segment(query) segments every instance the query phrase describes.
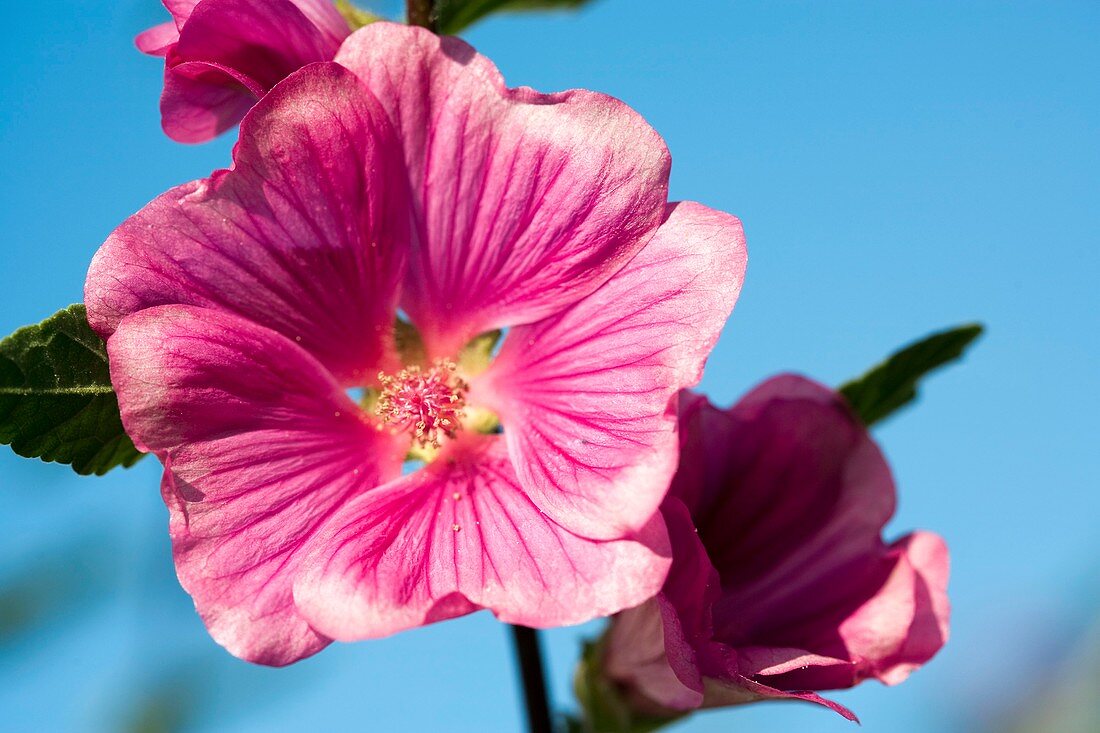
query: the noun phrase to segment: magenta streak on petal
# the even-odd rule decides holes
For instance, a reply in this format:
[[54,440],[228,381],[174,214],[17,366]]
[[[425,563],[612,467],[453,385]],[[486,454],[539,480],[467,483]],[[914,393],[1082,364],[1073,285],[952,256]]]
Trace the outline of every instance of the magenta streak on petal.
[[[693,203],[666,207],[668,154],[659,138],[638,116],[616,100],[581,90],[546,96],[527,89],[507,90],[492,64],[461,42],[393,24],[375,24],[350,38],[341,57],[355,73],[331,62],[307,65],[278,82],[244,118],[232,168],[163,194],[116,230],[96,255],[85,287],[90,322],[119,354],[124,417],[135,438],[172,464],[167,496],[177,522],[203,540],[194,567],[185,538],[180,573],[217,639],[246,657],[279,664],[314,650],[323,640],[373,637],[486,607],[506,621],[541,626],[578,622],[643,602],[657,592],[669,565],[663,518],[656,512],[677,460],[676,389],[694,383],[739,291],[745,268],[744,240],[738,220]],[[392,332],[398,299],[424,335],[430,357],[452,357],[470,335],[494,325],[514,326],[496,364],[470,388],[506,421],[506,439],[459,431],[430,466],[408,477],[353,478],[355,461],[320,418],[297,425],[334,388],[362,386],[398,367]],[[206,342],[162,353],[123,335],[176,311],[210,314]],[[295,363],[293,411],[286,411],[279,389],[253,395],[272,379],[230,384],[249,399],[225,398],[215,370],[250,361],[283,379],[281,357]],[[345,415],[347,397],[339,411],[361,450],[388,453],[387,442]],[[214,15],[214,0],[201,0],[184,24],[183,36]],[[219,63],[263,89],[266,76],[223,58],[187,63]],[[168,426],[163,402],[187,405]],[[204,429],[239,418],[225,434]],[[225,579],[243,572],[251,581],[234,586]],[[242,341],[249,343],[231,358],[222,351]],[[227,544],[230,534],[260,541]],[[323,392],[305,401],[310,384]],[[207,49],[227,40],[210,35]],[[280,422],[273,436],[263,420]]]
[[633,260],[595,292],[563,312],[532,325],[513,328],[492,367],[472,383],[470,401],[484,403],[501,415],[520,481],[540,509],[571,530],[593,538],[613,538],[643,525],[658,507],[667,490],[676,461],[676,391],[699,380],[705,359],[738,296],[747,260],[741,226],[735,218],[690,202],[674,205],[656,235]]
[[[165,78],[185,79],[200,88],[202,94],[208,95],[223,94],[231,92],[238,94],[248,102],[248,106],[243,109],[246,113],[267,90],[263,84],[241,71],[221,63],[206,61],[184,61],[172,67]],[[211,108],[200,100],[186,99],[175,100],[181,105],[188,104],[207,112]],[[239,121],[243,116],[243,112],[234,122]],[[166,103],[167,97],[162,100],[162,105]]]
[[233,169],[177,188],[156,199],[111,234],[92,262],[84,292],[91,325],[107,337],[125,315],[159,304],[190,303],[235,313],[276,330],[305,347],[348,386],[370,383],[379,370],[395,367],[392,327],[409,223],[403,165],[387,119],[357,80],[334,63],[305,68],[255,107],[243,124]]
[[518,486],[500,437],[466,435],[449,444],[440,458],[422,470],[361,496],[333,517],[312,542],[312,570],[295,583],[295,602],[314,627],[341,641],[372,638],[482,608],[490,608],[502,621],[540,627],[578,623],[640,602],[655,593],[667,571],[667,536],[658,517],[634,538],[606,542],[582,539],[558,526],[536,508]]
[[579,89],[545,96],[528,89],[507,89],[494,65],[462,41],[388,23],[374,23],[354,33],[344,44],[336,60],[358,74],[381,102],[402,138],[418,222],[416,248],[404,287],[403,306],[423,333],[431,356],[450,356],[479,331],[531,321],[557,311],[593,290],[638,251],[660,223],[667,195],[669,156],[661,139],[635,112],[610,97]]
[[163,494],[171,516],[170,527],[179,579],[192,597],[212,636],[238,657],[264,664],[286,664],[314,653],[329,642],[301,617],[292,600],[291,586],[302,570],[302,549],[326,519],[348,501],[399,475],[406,444],[369,424],[320,363],[287,338],[235,316],[189,305],[153,307],[125,318],[107,343],[124,425],[137,444],[161,457],[165,464]]
[[166,57],[164,94],[161,101],[162,121],[166,133],[178,142],[204,142],[237,124],[255,101],[293,71],[314,62],[331,60],[350,29],[332,4],[318,0],[202,0],[198,2],[184,1],[166,2],[175,22],[155,27],[138,36],[136,43],[142,52]]

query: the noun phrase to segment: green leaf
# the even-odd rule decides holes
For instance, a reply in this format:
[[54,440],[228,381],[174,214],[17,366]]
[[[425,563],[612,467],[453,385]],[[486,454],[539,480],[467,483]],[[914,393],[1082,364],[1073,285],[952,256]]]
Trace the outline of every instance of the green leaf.
[[930,372],[960,358],[966,349],[984,331],[980,324],[967,324],[932,334],[901,349],[862,376],[843,385],[839,390],[868,427],[886,418],[916,398],[918,382]]
[[0,586],[0,656],[11,652],[10,645],[30,641],[43,625],[94,610],[97,604],[109,598],[115,579],[110,572],[122,549],[116,537],[108,535],[67,533],[52,539],[48,546],[33,546],[13,573],[7,573]]
[[142,457],[122,428],[117,399],[110,382],[107,353],[103,341],[88,325],[84,305],[72,305],[37,325],[22,328],[0,342],[0,443],[8,444],[21,456],[68,464],[79,474],[103,474],[117,466],[131,466]]
[[450,35],[456,34],[491,13],[549,9],[569,9],[578,8],[591,0],[439,0],[437,8],[439,33]]

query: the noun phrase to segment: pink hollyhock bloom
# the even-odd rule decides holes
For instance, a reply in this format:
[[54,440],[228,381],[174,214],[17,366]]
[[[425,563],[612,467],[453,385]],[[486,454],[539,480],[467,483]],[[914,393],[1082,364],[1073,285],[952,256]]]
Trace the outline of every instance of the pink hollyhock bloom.
[[879,535],[895,509],[895,487],[884,456],[840,395],[826,387],[795,375],[781,375],[760,385],[728,411],[715,408],[702,396],[685,394],[680,401],[681,463],[663,508],[673,546],[673,566],[660,596],[616,616],[608,633],[603,668],[641,711],[679,711],[768,699],[796,698],[821,703],[854,721],[851,711],[812,692],[847,688],[871,677],[891,685],[899,683],[940,649],[948,637],[948,550],[934,533],[916,532],[887,545]]
[[167,135],[178,142],[193,143],[206,142],[237,124],[249,109],[280,80],[308,63],[331,60],[351,29],[330,0],[162,0],[174,19],[145,31],[135,38],[138,49],[149,55],[165,57],[165,80],[161,101],[162,125]]
[[[671,560],[666,531],[658,510],[678,460],[676,390],[694,382],[740,290],[746,261],[742,229],[736,218],[693,203],[667,204],[668,153],[660,137],[637,114],[613,98],[580,89],[546,96],[527,88],[507,89],[494,66],[465,43],[414,28],[379,22],[350,36],[336,62],[311,65],[285,79],[244,117],[232,169],[174,189],[154,200],[110,235],[92,262],[85,291],[90,323],[107,341],[124,424],[139,445],[161,458],[178,574],[215,638],[237,656],[269,664],[289,663],[335,640],[366,639],[488,607],[504,620],[536,627],[576,623],[641,603],[659,591]],[[403,369],[393,335],[399,306],[420,331],[425,357]],[[476,335],[509,326],[502,348],[487,369],[469,365],[461,350]],[[402,461],[414,441],[435,460],[404,476]],[[344,390],[362,386],[376,389],[377,406],[363,410]],[[502,434],[478,429],[487,410],[500,418]]]

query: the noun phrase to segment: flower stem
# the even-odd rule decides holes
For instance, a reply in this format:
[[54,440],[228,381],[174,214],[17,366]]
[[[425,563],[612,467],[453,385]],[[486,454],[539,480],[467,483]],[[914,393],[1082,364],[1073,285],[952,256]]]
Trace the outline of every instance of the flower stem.
[[527,711],[528,727],[530,733],[552,733],[552,725],[547,693],[538,630],[513,624],[511,628],[524,691],[524,697]]
[[407,0],[406,4],[407,12],[407,19],[409,24],[426,28],[434,32],[438,30],[437,23],[438,19],[435,12],[435,0]]

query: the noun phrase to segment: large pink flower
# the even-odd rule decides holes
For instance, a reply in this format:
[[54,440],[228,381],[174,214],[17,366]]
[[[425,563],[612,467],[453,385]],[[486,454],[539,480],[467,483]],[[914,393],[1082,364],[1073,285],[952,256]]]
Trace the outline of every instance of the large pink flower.
[[948,636],[948,552],[939,536],[919,531],[886,545],[879,534],[895,509],[895,491],[889,468],[870,435],[835,391],[800,377],[786,374],[760,385],[730,410],[718,410],[702,396],[684,395],[680,403],[682,453],[678,472],[662,509],[672,540],[674,561],[662,593],[642,606],[618,614],[608,633],[603,667],[642,711],[677,711],[775,698],[798,698],[823,704],[854,720],[851,711],[812,692],[850,687],[869,677],[896,685],[940,650]]
[[[107,341],[124,424],[139,445],[162,458],[178,572],[215,638],[239,656],[273,665],[293,661],[330,641],[374,637],[486,607],[507,621],[542,627],[579,622],[641,603],[660,589],[670,561],[666,530],[658,512],[677,460],[676,390],[694,382],[739,292],[745,265],[744,239],[737,219],[694,203],[667,204],[668,153],[660,137],[633,111],[608,96],[577,90],[550,95],[505,87],[495,67],[462,41],[383,22],[351,35],[335,63],[312,64],[283,81],[244,118],[232,168],[159,196],[112,234],[93,260],[85,290],[90,322]],[[460,355],[465,344],[487,330],[509,328],[497,358],[485,370]],[[393,334],[399,306],[423,338],[423,358],[402,368]],[[374,388],[378,406],[363,410],[344,391],[359,386]],[[412,443],[432,461],[402,476],[402,461]],[[481,430],[487,414],[498,416],[504,433]]]
[[165,133],[178,142],[195,143],[207,141],[237,124],[249,109],[280,80],[308,63],[331,60],[351,29],[330,0],[162,0],[174,19],[145,31],[136,38],[136,46],[146,54],[165,57],[165,80],[161,101],[162,123]]

